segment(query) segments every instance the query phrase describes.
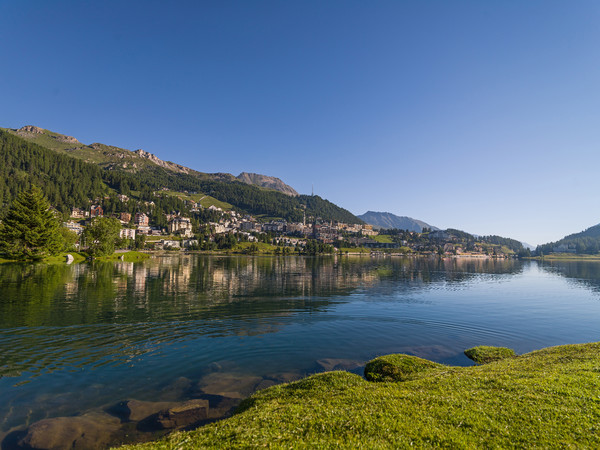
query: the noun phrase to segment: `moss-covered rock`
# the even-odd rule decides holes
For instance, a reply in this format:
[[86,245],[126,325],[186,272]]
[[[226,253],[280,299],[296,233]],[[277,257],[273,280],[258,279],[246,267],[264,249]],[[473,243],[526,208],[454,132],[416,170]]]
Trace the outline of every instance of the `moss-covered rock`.
[[414,378],[428,371],[443,368],[443,365],[414,356],[402,354],[392,354],[376,358],[368,362],[365,368],[365,378],[370,381],[406,381]]
[[[135,446],[140,449],[215,448],[499,448],[531,447],[542,448],[600,448],[600,403],[597,396],[600,391],[600,342],[548,348],[490,364],[468,367],[443,366],[414,373],[414,379],[404,383],[374,383],[348,372],[328,372],[311,376],[296,382],[274,386],[256,393],[244,402],[231,418],[188,432],[176,432],[160,441]],[[418,358],[395,355],[407,362],[418,362]]]
[[516,353],[511,349],[503,347],[485,346],[477,346],[464,351],[464,354],[470,359],[479,364],[484,364],[509,358],[515,357]]

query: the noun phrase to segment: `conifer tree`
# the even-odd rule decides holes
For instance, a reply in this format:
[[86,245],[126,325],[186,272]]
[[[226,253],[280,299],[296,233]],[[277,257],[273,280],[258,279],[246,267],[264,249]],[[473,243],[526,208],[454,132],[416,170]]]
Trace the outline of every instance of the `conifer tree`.
[[62,250],[62,236],[59,230],[60,224],[58,218],[40,189],[34,186],[30,190],[24,191],[13,202],[6,216],[0,224],[0,252],[9,259],[30,260],[37,260],[49,255],[56,255]]

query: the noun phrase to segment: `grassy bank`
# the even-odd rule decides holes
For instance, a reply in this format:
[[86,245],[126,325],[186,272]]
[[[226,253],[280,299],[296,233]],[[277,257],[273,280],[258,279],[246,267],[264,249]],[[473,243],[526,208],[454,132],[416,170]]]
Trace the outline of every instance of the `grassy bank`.
[[88,257],[87,253],[75,252],[69,252],[65,253],[62,253],[58,255],[54,256],[50,256],[43,259],[42,262],[51,264],[62,263],[62,264],[66,263],[67,255],[71,255],[73,258],[73,263],[79,263],[85,261]]
[[159,442],[136,446],[141,448],[322,447],[403,448],[412,446],[465,448],[482,447],[600,447],[600,343],[554,347],[473,367],[448,367],[412,357],[385,357],[367,366],[369,379],[405,381],[368,381],[356,375],[345,372],[331,372],[315,375],[294,383],[272,387],[260,392],[243,402],[237,413],[231,418],[193,431],[176,433]]
[[554,260],[563,261],[600,261],[600,255],[579,255],[571,253],[558,253],[528,258],[527,259],[537,260],[544,261],[556,261]]

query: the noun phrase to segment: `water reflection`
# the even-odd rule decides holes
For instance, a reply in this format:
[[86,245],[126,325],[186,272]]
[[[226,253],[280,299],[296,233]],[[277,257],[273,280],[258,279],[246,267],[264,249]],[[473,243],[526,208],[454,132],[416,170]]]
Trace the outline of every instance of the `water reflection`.
[[[224,316],[243,299],[245,314],[279,312],[283,309],[316,308],[327,305],[328,300],[314,301],[315,297],[326,298],[346,295],[358,287],[371,287],[387,279],[423,284],[438,282],[460,283],[482,274],[516,274],[522,267],[513,260],[426,259],[308,258],[254,258],[200,257],[189,255],[183,256],[156,258],[143,263],[101,263],[70,265],[0,265],[0,327],[62,326],[101,323],[128,323],[203,319],[213,316]],[[270,298],[269,302],[248,305],[248,299],[261,299]]]
[[[206,380],[214,363],[236,375],[249,374],[271,380],[286,380],[327,368],[332,361],[360,371],[360,362],[376,352],[403,351],[442,360],[454,357],[461,352],[430,333],[434,328],[450,339],[465,331],[474,335],[473,328],[447,317],[444,309],[437,318],[430,310],[408,314],[401,306],[426,305],[436,294],[464,290],[485,279],[485,283],[502,283],[523,272],[523,265],[515,260],[414,258],[290,257],[214,257],[182,255],[152,259],[138,263],[100,263],[68,265],[0,265],[0,395],[6,402],[0,406],[0,433],[46,416],[69,415],[129,398],[155,399],[169,379],[183,375],[195,380]],[[186,393],[168,399],[185,399]]]
[[[346,296],[360,288],[373,295],[425,289],[433,283],[459,284],[482,274],[515,274],[522,269],[512,260],[426,259],[314,258],[250,258],[202,257],[189,255],[157,258],[141,263],[101,263],[70,265],[0,265],[0,345],[4,348],[0,376],[20,376],[27,371],[31,377],[66,367],[90,366],[94,368],[109,363],[121,364],[157,350],[166,344],[200,336],[251,336],[276,332],[298,312],[320,313],[333,304],[344,302]],[[394,284],[393,290],[386,285],[389,281]]]
[[583,260],[575,261],[568,261],[544,260],[540,265],[546,272],[562,276],[597,293],[600,293],[600,262],[596,261],[587,261]]

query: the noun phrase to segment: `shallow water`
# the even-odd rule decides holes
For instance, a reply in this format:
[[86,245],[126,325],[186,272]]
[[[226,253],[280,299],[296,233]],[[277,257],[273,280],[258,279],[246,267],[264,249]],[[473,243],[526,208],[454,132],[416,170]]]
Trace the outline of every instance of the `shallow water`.
[[105,408],[125,399],[182,401],[203,392],[225,390],[230,379],[230,395],[246,396],[256,388],[336,367],[360,373],[365,362],[378,355],[395,352],[409,353],[447,364],[470,365],[462,351],[474,345],[508,346],[520,353],[548,346],[600,340],[600,263],[584,262],[539,263],[534,261],[402,258],[213,257],[186,255],[156,258],[140,263],[102,263],[71,265],[0,265],[0,440],[9,430],[22,429],[41,418],[81,414],[93,408]]

